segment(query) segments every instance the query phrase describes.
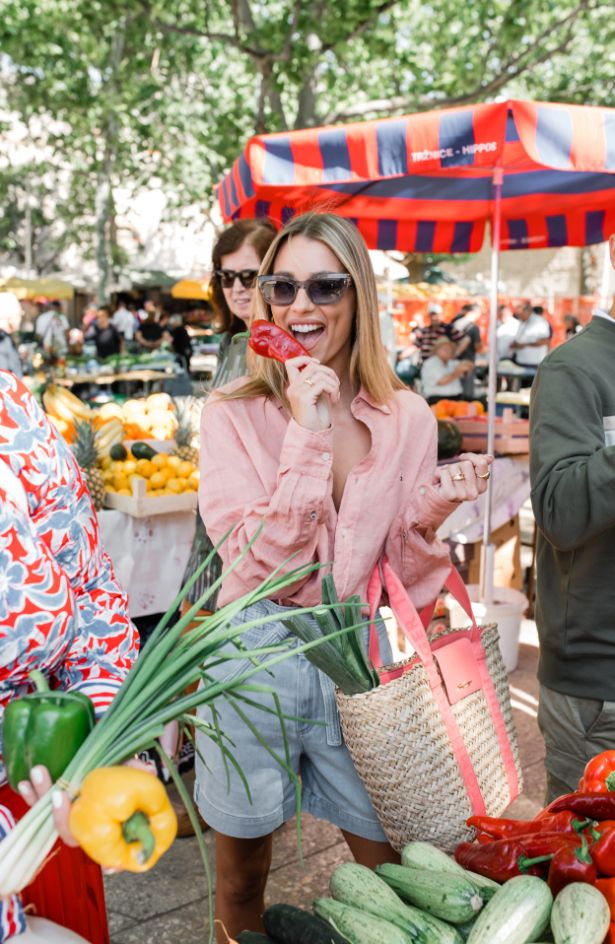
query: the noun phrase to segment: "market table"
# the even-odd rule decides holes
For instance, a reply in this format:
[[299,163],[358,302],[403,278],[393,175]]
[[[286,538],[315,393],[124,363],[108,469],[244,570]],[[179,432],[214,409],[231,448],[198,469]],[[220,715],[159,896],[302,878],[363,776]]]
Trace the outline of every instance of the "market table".
[[107,374],[98,372],[94,374],[86,373],[72,374],[67,376],[54,378],[54,383],[70,388],[77,385],[88,384],[93,384],[105,386],[117,382],[134,382],[148,384],[167,381],[177,375],[174,371],[167,371],[145,369],[141,370],[127,371]]
[[195,528],[196,516],[194,511],[180,512],[137,518],[116,510],[102,509],[98,514],[102,542],[113,563],[117,578],[121,586],[128,592],[130,614],[133,618],[165,612],[179,591],[189,555]]

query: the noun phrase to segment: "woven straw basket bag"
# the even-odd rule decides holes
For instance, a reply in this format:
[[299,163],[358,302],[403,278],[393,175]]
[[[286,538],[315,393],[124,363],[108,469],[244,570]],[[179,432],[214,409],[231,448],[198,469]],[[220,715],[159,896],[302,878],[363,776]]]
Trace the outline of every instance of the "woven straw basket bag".
[[368,593],[372,619],[379,605],[383,583],[398,622],[417,653],[404,662],[382,668],[377,635],[372,625],[369,656],[379,672],[381,685],[367,693],[351,696],[335,691],[344,739],[389,841],[398,852],[410,840],[426,840],[448,852],[475,833],[464,824],[471,815],[500,815],[521,791],[521,772],[510,703],[507,675],[498,645],[497,626],[477,627],[465,586],[456,570],[452,570],[446,585],[468,613],[472,625],[466,629],[446,630],[429,639],[425,628],[430,614],[423,614],[423,621],[385,559],[372,576]]

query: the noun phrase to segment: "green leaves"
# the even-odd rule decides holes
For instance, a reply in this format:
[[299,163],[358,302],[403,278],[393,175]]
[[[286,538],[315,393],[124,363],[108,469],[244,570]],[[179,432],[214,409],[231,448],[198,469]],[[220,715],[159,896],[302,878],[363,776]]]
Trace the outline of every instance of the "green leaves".
[[305,653],[306,658],[332,679],[345,694],[350,695],[368,691],[379,685],[378,675],[369,661],[361,638],[367,624],[362,615],[359,596],[353,596],[343,603],[339,601],[332,575],[326,575],[322,582],[323,607],[315,609],[311,615],[314,620],[298,615],[282,619],[283,624],[295,635],[307,644],[319,639],[323,640],[316,647]]

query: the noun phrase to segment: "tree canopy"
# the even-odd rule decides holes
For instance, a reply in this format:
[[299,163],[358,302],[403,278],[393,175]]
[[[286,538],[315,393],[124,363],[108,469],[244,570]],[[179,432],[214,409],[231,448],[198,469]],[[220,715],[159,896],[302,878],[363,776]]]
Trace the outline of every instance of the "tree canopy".
[[[398,114],[507,96],[611,105],[615,88],[615,25],[610,6],[595,0],[562,0],[554,7],[550,0],[478,0],[470,4],[442,0],[257,0],[4,0],[0,22],[0,104],[25,122],[33,155],[26,169],[13,166],[6,144],[0,157],[0,200],[13,206],[13,222],[18,224],[26,210],[22,191],[33,193],[54,177],[63,183],[54,213],[82,244],[95,244],[104,284],[112,266],[122,261],[114,252],[114,199],[119,189],[129,195],[153,184],[165,189],[176,205],[200,202],[206,210],[214,202],[213,188],[252,134]],[[0,250],[15,238],[0,227]],[[37,202],[40,215],[50,200]],[[40,229],[55,222],[40,218]]]

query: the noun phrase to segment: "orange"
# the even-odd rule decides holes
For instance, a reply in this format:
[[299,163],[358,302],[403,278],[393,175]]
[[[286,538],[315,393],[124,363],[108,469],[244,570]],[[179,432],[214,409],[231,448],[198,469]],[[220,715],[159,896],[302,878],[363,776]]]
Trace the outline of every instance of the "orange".
[[151,460],[152,464],[158,469],[164,468],[167,464],[168,456],[164,453],[157,453]]
[[136,463],[136,473],[145,478],[149,478],[156,470],[156,468],[149,459],[139,459]]

